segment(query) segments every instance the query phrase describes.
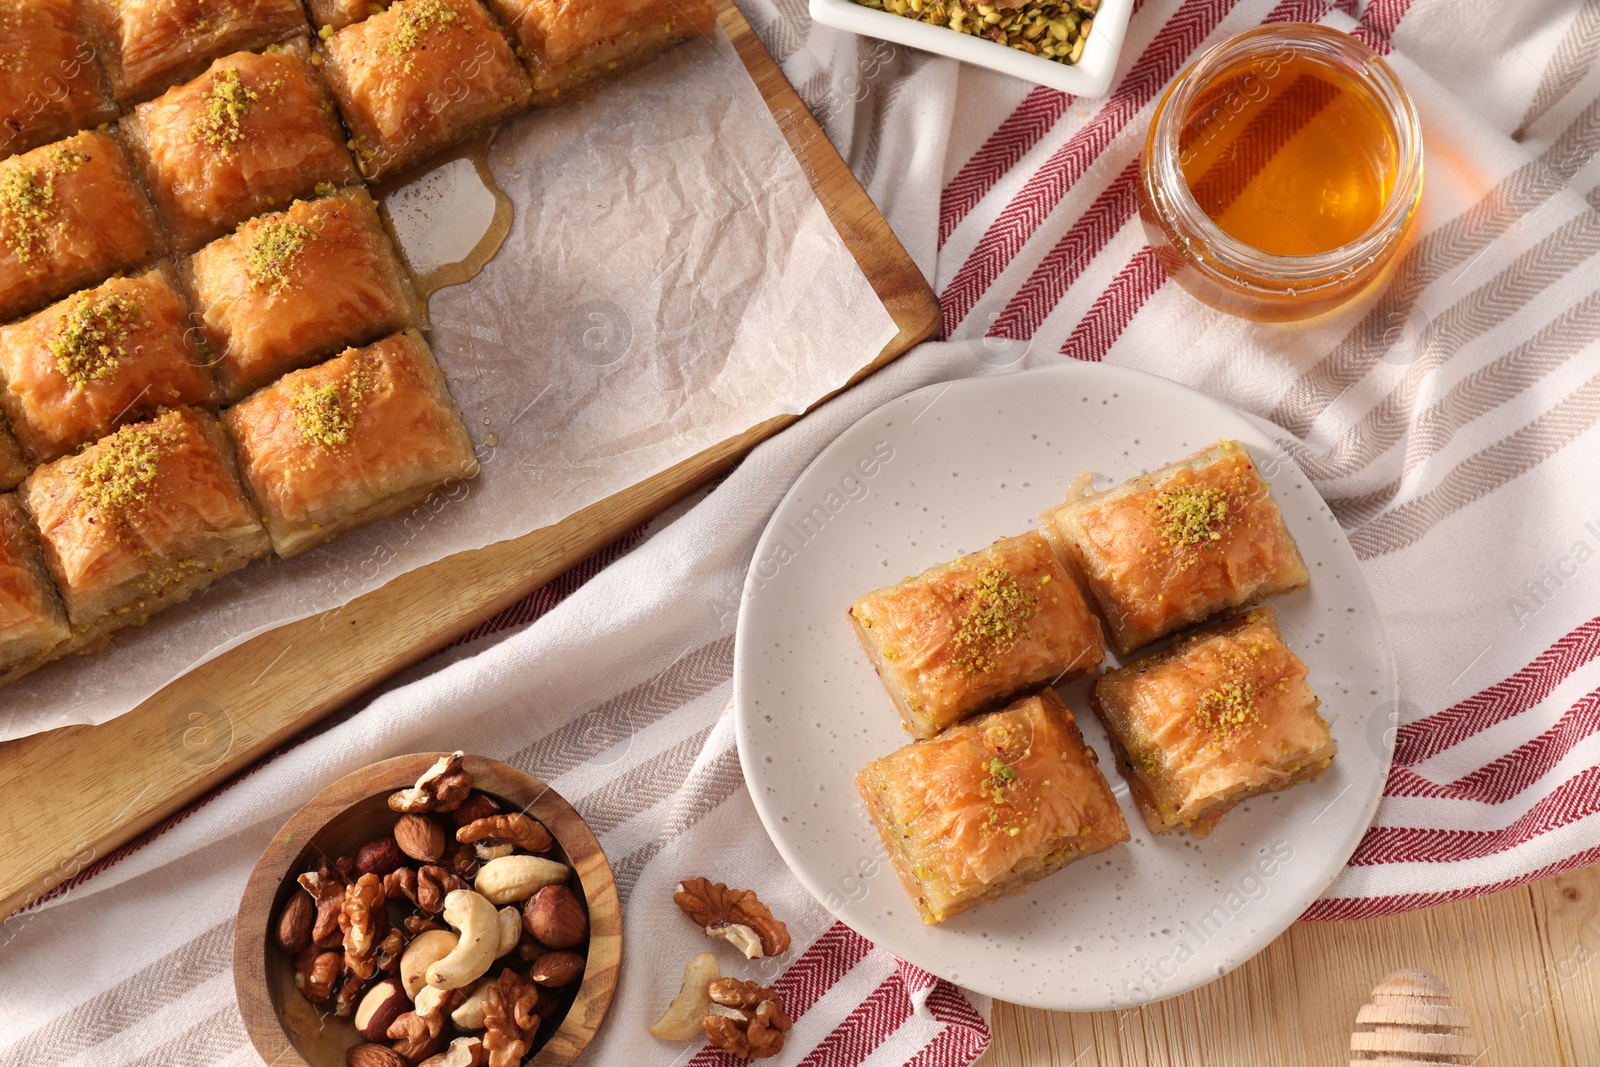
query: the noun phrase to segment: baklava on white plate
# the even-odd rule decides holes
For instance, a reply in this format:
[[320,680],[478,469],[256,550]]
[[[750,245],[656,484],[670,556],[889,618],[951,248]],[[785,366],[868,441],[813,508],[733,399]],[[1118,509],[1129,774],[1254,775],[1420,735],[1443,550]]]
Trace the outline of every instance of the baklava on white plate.
[[924,923],[936,925],[982,902],[1015,892],[1075,861],[1130,839],[1129,829],[1092,750],[1084,742],[1073,716],[1053,690],[1047,689],[924,741],[914,742],[866,766],[856,778],[857,787],[898,874]]
[[1279,509],[1248,450],[1237,441],[1223,441],[1176,463],[1134,478],[1105,492],[1093,492],[1082,475],[1068,501],[1040,515],[1040,527],[1063,560],[1084,580],[1096,600],[1118,652],[1126,655],[1161,637],[1225,611],[1304,587],[1310,577]]
[[1272,608],[1260,607],[1180,639],[1170,648],[1097,678],[1091,699],[1116,744],[1120,766],[1138,806],[1153,834],[1181,828],[1196,836],[1207,836],[1225,812],[1249,797],[1286,788],[1321,775],[1337,751],[1308,680],[1306,664],[1285,645]]
[[1105,652],[1100,628],[1078,589],[1041,535],[1029,531],[859,598],[848,611],[856,633],[913,737],[926,738],[972,714],[1028,688],[1076,677],[1098,666]]

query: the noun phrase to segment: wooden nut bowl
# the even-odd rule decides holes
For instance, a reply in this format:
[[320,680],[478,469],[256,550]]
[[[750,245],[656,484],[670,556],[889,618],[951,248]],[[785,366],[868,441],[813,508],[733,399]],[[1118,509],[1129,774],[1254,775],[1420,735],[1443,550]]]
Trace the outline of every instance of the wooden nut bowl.
[[[320,1011],[295,990],[292,960],[279,948],[272,933],[279,912],[291,893],[302,892],[290,874],[303,871],[313,855],[350,855],[362,843],[389,830],[396,816],[387,806],[388,795],[412,784],[446,752],[399,756],[362,768],[328,786],[291,817],[267,847],[247,883],[235,923],[234,972],[237,999],[247,1032],[260,1056],[275,1067],[344,1067],[346,1049],[362,1040],[351,1022]],[[533,1067],[566,1067],[579,1057],[599,1030],[615,990],[621,958],[621,908],[612,870],[596,837],[571,805],[541,780],[499,761],[467,754],[462,765],[474,777],[474,788],[498,798],[508,811],[522,810],[545,825],[579,879],[588,909],[590,932],[586,969],[571,1006],[542,1046],[525,1062]]]

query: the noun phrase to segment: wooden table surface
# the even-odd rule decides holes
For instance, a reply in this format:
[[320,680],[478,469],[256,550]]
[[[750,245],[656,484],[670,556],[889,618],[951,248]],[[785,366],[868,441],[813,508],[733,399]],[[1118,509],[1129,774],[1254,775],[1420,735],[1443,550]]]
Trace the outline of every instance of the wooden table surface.
[[1379,979],[1397,969],[1420,967],[1442,977],[1471,1016],[1481,1052],[1475,1063],[1487,1067],[1600,1067],[1600,869],[1598,865],[1485,897],[1392,917],[1350,922],[1297,924],[1259,956],[1217,982],[1189,994],[1140,1009],[1099,1013],[1052,1013],[997,1003],[993,1020],[994,1041],[978,1067],[1346,1067],[1355,1014]]

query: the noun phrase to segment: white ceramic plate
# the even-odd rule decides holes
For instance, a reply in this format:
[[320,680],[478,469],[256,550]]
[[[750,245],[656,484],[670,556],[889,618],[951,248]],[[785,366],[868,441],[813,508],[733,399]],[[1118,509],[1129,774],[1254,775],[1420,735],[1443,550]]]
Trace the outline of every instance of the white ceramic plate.
[[809,0],[809,13],[817,23],[950,57],[1086,98],[1104,97],[1111,85],[1121,54],[1122,44],[1135,0],[1102,0],[1078,64],[1063,64],[995,42],[888,12],[868,8],[849,0]]
[[[1376,808],[1392,753],[1393,657],[1369,590],[1344,535],[1314,489],[1288,458],[1240,414],[1183,386],[1133,370],[1100,364],[1074,364],[928,387],[886,404],[846,431],[805,471],[776,510],[751,563],[738,627],[734,681],[738,741],[743,770],[758,812],[781,855],[805,886],[836,916],[876,944],[938,976],[1007,1001],[1050,1009],[1085,1011],[1131,1006],[1179,994],[1218,977],[1260,951],[1324,891],[1351,855]],[[1035,514],[1060,500],[1078,471],[1093,470],[1098,488],[1181,458],[1221,438],[1242,440],[1257,459],[1312,572],[1310,588],[1275,600],[1289,645],[1305,660],[1340,750],[1321,780],[1241,804],[1205,839],[1150,835],[1115,767],[1104,729],[1086,704],[1086,679],[1061,689],[1114,788],[1132,832],[1132,842],[1070,866],[1018,895],[967,912],[939,927],[923,926],[888,861],[852,783],[858,768],[906,743],[894,707],[852,634],[845,611],[859,595],[1036,525]]]

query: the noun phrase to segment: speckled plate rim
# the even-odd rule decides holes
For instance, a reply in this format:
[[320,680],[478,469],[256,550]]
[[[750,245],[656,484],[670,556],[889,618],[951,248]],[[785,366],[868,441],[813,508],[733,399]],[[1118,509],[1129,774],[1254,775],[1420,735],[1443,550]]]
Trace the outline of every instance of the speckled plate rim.
[[[1069,364],[931,385],[895,399],[861,418],[816,457],[780,501],[758,543],[746,579],[737,630],[733,681],[736,737],[743,771],[756,810],[781,857],[811,894],[844,924],[904,960],[979,993],[1035,1008],[1080,1011],[1124,1009],[1186,993],[1240,966],[1282,933],[1338,877],[1374,816],[1392,758],[1396,676],[1392,650],[1365,576],[1334,517],[1295,463],[1244,415],[1183,385],[1134,369],[1102,364]],[[891,704],[850,632],[844,612],[855,595],[1029,527],[1038,508],[1061,498],[1078,469],[1094,469],[1101,486],[1179,458],[1220,437],[1242,440],[1260,463],[1313,571],[1312,588],[1272,601],[1289,628],[1310,609],[1350,612],[1347,637],[1368,674],[1355,683],[1306,635],[1286,627],[1288,642],[1311,666],[1314,687],[1333,670],[1343,681],[1320,688],[1341,753],[1322,781],[1251,801],[1229,814],[1209,840],[1151,836],[1138,816],[1087,701],[1087,679],[1061,688],[1101,761],[1131,829],[1134,841],[1037,882],[1028,893],[973,910],[936,929],[919,924],[849,781],[860,766],[904,742]],[[898,527],[926,533],[936,517],[964,528],[893,552],[889,572],[840,593],[836,575],[847,563],[862,516],[887,515],[903,502],[889,500],[884,473],[913,467],[932,427],[913,432],[920,419],[959,416],[958,437],[933,431],[934,438],[982,451],[980,438],[1024,433],[1014,411],[1034,408],[1060,417],[1045,428],[1100,458],[1120,451],[1123,467],[1056,461],[1050,487],[1031,487],[1033,507],[986,507],[955,477],[919,496],[929,515]],[[1161,888],[1153,880],[1185,852],[1202,858],[1213,892]],[[1125,912],[1128,889],[1156,897],[1158,909],[1120,939],[1085,929]],[[821,747],[824,722],[863,730],[831,764],[810,754]],[[820,680],[814,686],[766,647],[773,634],[787,634]],[[805,806],[834,829],[822,849],[804,839],[792,821]],[[1148,425],[1156,417],[1182,422],[1192,445],[1178,452]],[[1033,898],[1070,915],[1068,929],[1041,929],[1027,902]],[[891,442],[892,460],[862,466],[881,442]],[[1096,398],[1125,409],[1091,417]],[[806,610],[805,599],[827,598],[826,611]],[[986,403],[993,418],[961,421]],[[1052,457],[1043,450],[1028,462],[1049,466]],[[1344,693],[1333,709],[1325,687]]]

